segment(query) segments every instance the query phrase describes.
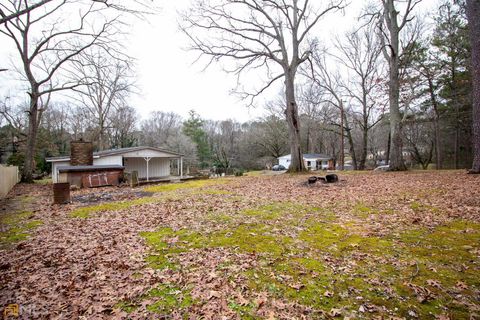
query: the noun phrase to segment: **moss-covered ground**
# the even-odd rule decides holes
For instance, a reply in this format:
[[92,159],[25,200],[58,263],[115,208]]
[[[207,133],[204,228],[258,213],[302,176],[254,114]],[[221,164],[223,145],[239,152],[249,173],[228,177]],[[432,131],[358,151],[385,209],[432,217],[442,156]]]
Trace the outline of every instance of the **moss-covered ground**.
[[[0,280],[7,285],[0,289],[0,297],[14,298],[24,304],[27,297],[48,312],[69,317],[147,319],[480,319],[480,201],[478,195],[478,177],[456,171],[437,172],[373,173],[359,172],[340,175],[341,181],[335,184],[307,185],[308,175],[274,174],[255,174],[235,178],[194,181],[145,187],[149,196],[132,200],[105,202],[86,207],[52,206],[48,200],[44,209],[33,211],[26,209],[2,216],[2,241],[25,239],[29,245],[0,250],[1,258],[9,262],[1,265]],[[17,201],[27,204],[32,200],[32,194]],[[33,233],[32,228],[41,223],[46,223]],[[15,288],[23,288],[17,296]],[[52,287],[52,281],[61,285]]]
[[[472,221],[456,219],[429,228],[422,226],[408,226],[373,235],[369,234],[368,217],[396,215],[395,206],[373,205],[360,201],[349,206],[349,214],[343,217],[336,212],[335,205],[311,206],[289,201],[273,201],[264,205],[252,206],[227,214],[221,210],[210,213],[206,219],[213,220],[222,227],[213,230],[161,227],[155,231],[140,233],[151,248],[147,261],[152,268],[162,270],[182,270],[178,257],[189,252],[218,248],[241,253],[255,254],[258,258],[258,265],[242,272],[250,292],[266,292],[273,298],[294,302],[316,310],[320,310],[322,315],[334,316],[339,315],[368,318],[375,316],[392,316],[423,319],[439,317],[462,319],[477,316],[480,287],[480,224]],[[417,214],[427,213],[432,214],[439,213],[439,208],[416,198],[405,207]],[[233,300],[228,305],[242,318],[255,317],[257,308],[252,302],[240,305]],[[435,195],[439,191],[432,188],[431,193]],[[427,196],[428,190],[423,190],[423,196]]]
[[26,239],[30,234],[31,230],[37,227],[43,223],[41,220],[34,219],[34,214],[30,211],[22,211],[20,212],[15,212],[9,213],[3,216],[0,221],[1,230],[0,231],[0,246],[6,246],[13,243]]
[[[328,210],[286,202],[273,202],[267,205],[242,210],[226,219],[219,214],[218,222],[224,226],[218,231],[162,228],[152,232],[140,233],[152,250],[146,259],[152,268],[178,270],[182,268],[177,259],[179,254],[199,249],[220,248],[258,255],[259,265],[244,272],[249,290],[269,293],[272,297],[294,301],[308,307],[328,313],[351,314],[367,318],[375,314],[424,319],[447,315],[453,319],[466,319],[472,315],[472,306],[480,291],[479,263],[480,243],[480,224],[468,221],[457,220],[431,229],[423,228],[414,228],[397,233],[380,236],[365,236],[361,221],[367,214],[390,214],[359,203],[353,209],[355,215],[349,220],[340,219]],[[256,309],[230,302],[230,306],[243,318],[254,317]],[[413,210],[422,210],[428,206],[415,203],[411,205]],[[167,308],[172,303],[165,299],[163,308]]]

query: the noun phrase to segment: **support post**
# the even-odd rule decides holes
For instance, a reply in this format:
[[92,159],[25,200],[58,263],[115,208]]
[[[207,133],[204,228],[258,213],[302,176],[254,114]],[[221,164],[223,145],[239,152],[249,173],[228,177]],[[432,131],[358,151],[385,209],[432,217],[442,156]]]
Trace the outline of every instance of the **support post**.
[[183,178],[183,157],[180,157],[180,178]]
[[148,183],[149,180],[149,162],[151,159],[151,157],[144,157],[144,159],[146,162],[146,177]]

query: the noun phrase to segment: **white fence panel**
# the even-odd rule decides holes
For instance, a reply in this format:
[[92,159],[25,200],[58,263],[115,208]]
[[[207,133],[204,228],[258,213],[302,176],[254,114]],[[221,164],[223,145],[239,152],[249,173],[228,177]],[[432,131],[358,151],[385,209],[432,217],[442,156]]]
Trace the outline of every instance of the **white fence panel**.
[[11,189],[19,182],[19,172],[18,167],[5,167],[1,165],[0,166],[0,197],[2,197],[6,196]]

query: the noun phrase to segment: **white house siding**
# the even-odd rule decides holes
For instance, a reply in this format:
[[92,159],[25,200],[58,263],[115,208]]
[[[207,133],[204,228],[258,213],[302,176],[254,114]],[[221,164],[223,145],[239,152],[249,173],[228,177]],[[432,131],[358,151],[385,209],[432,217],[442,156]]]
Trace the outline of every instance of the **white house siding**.
[[58,167],[63,166],[70,166],[70,161],[60,161],[56,162],[52,162],[52,181],[55,183],[59,182],[58,179]]
[[280,157],[279,160],[279,165],[283,165],[285,168],[289,168],[291,163],[291,161],[290,157]]
[[110,156],[106,156],[99,158],[94,158],[93,163],[93,165],[118,165],[122,166],[122,155],[112,155]]
[[[165,177],[170,175],[170,160],[161,158],[152,158],[149,162],[149,178],[158,177]],[[124,161],[125,171],[127,172],[138,171],[139,178],[147,178],[147,169],[146,162],[144,158],[125,158]]]

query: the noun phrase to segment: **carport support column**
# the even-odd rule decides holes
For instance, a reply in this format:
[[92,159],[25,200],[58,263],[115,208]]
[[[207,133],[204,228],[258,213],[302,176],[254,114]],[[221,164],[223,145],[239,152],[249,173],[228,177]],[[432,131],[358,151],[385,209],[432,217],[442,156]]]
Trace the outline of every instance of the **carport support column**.
[[180,178],[184,177],[183,176],[183,157],[180,157],[180,167],[179,165],[180,169]]
[[146,162],[146,177],[148,183],[149,180],[149,162],[151,159],[151,157],[144,157],[144,159]]

